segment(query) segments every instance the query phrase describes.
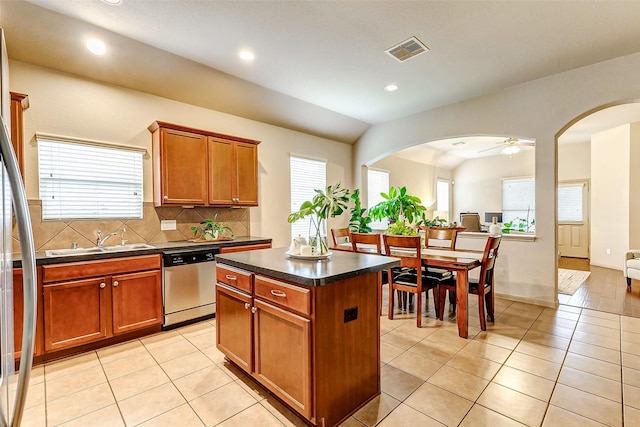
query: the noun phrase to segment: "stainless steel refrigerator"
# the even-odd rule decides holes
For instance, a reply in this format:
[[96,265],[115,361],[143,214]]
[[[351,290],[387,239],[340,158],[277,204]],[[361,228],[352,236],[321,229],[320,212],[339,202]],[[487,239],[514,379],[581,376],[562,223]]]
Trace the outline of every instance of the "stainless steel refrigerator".
[[[0,427],[9,427],[20,426],[22,418],[32,364],[34,345],[36,309],[36,276],[34,244],[28,207],[23,182],[10,138],[11,108],[8,62],[4,33],[0,28],[0,71],[1,75],[0,84],[1,101],[0,110],[0,186],[2,219],[0,223],[0,401]],[[13,221],[12,206],[15,214],[15,224],[18,231],[21,251],[20,258],[23,271],[23,300],[24,306],[23,329],[19,375],[15,376],[14,347],[13,279],[12,228]]]

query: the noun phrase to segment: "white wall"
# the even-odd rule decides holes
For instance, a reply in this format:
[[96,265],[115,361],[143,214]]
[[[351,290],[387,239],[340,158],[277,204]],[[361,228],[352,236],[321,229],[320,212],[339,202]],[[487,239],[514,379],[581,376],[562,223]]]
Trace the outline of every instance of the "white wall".
[[455,168],[453,172],[454,185],[453,190],[454,212],[455,218],[459,218],[460,212],[478,212],[482,223],[484,220],[484,212],[502,212],[502,179],[512,177],[533,177],[535,172],[535,153],[532,149],[509,156],[505,155],[499,155],[475,159],[466,160]]
[[629,204],[629,228],[628,249],[633,249],[640,248],[640,123],[633,123],[630,125],[631,131],[629,161],[629,192],[628,196]]
[[628,124],[591,135],[591,144],[591,264],[598,266],[617,269],[622,269],[624,253],[628,248],[629,224],[629,172],[630,126]]
[[37,152],[34,135],[38,132],[145,147],[149,153],[144,162],[144,201],[152,201],[151,133],[146,129],[153,121],[158,120],[262,141],[259,147],[259,207],[250,209],[252,235],[273,238],[274,247],[289,245],[290,229],[286,219],[289,212],[289,153],[306,155],[327,160],[327,183],[341,182],[347,187],[352,188],[352,146],[345,144],[207,109],[119,87],[111,86],[15,61],[10,61],[11,90],[29,95],[30,107],[25,113],[25,184],[28,199],[38,199]]
[[577,143],[561,144],[558,145],[558,181],[583,180],[589,180],[591,176],[591,145],[590,141]]
[[436,167],[398,157],[390,156],[371,165],[371,167],[390,171],[389,180],[389,185],[393,187],[400,187],[405,186],[409,194],[419,197],[425,207],[428,207],[436,201],[436,183],[437,179],[451,180],[451,170]]

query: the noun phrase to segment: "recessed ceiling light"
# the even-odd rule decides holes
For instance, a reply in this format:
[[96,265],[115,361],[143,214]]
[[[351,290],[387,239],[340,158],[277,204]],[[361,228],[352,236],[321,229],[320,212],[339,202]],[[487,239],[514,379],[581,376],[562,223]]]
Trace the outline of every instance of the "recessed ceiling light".
[[121,5],[123,2],[123,0],[101,0],[105,3],[111,5]]
[[243,50],[244,51],[240,51],[239,54],[238,54],[241,59],[247,61],[251,61],[255,59],[255,54],[249,51]]
[[389,84],[383,89],[387,92],[393,92],[398,90],[399,88],[399,86],[395,84]]
[[90,52],[91,52],[96,55],[102,55],[106,53],[106,46],[101,40],[93,38],[92,38],[88,40],[87,39],[86,45]]

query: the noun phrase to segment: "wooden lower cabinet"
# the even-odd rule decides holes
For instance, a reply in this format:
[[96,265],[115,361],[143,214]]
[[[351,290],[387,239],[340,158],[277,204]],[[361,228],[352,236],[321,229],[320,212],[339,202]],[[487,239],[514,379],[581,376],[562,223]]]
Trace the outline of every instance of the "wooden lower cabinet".
[[[13,271],[13,303],[14,325],[14,357],[17,361],[21,356],[22,339],[23,329],[24,304],[23,293],[23,272],[22,268],[15,268]],[[34,346],[34,356],[39,356],[42,352],[42,327],[41,323],[42,317],[39,313],[36,319],[36,332]],[[36,310],[41,313],[42,303],[38,297]],[[37,289],[41,288],[39,279]],[[39,268],[36,273],[39,275]]]
[[[50,352],[72,348],[81,345],[98,341],[118,335],[162,324],[162,290],[161,259],[159,254],[135,257],[80,263],[57,264],[43,267],[43,297],[44,351]],[[94,277],[77,277],[95,275],[103,273]],[[126,272],[135,269],[143,271]]]
[[216,316],[217,328],[216,328],[218,348],[233,362],[247,371],[250,371],[252,366],[252,327],[251,296],[239,290],[222,285],[219,282],[216,287]]
[[106,288],[108,281],[106,277],[72,281],[43,286],[45,338],[45,351],[59,350],[72,347],[106,338],[109,336],[107,329],[107,311],[109,307],[110,290]]
[[254,329],[254,376],[287,403],[307,418],[311,418],[311,320],[299,316],[259,300],[255,300]]
[[162,323],[162,290],[160,285],[162,280],[161,270],[150,271],[112,276],[113,335],[121,334]]

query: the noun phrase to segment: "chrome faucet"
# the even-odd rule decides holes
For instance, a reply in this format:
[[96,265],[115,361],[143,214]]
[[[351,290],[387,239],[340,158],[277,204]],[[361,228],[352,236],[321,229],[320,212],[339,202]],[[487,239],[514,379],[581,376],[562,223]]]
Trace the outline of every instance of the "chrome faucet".
[[102,239],[102,235],[101,230],[98,230],[97,233],[97,237],[96,246],[98,247],[102,247],[105,242],[111,237],[117,235],[118,233],[117,231],[115,232],[110,233],[103,238]]

